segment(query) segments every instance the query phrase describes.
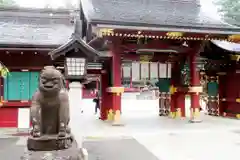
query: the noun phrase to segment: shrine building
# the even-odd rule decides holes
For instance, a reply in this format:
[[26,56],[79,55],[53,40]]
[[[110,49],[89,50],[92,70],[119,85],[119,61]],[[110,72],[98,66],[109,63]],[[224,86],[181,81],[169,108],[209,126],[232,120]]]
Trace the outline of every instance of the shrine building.
[[[121,118],[121,97],[124,92],[132,88],[138,89],[143,83],[150,82],[159,88],[159,115],[174,118],[190,118],[193,122],[198,119],[200,107],[199,100],[202,92],[206,92],[208,111],[208,115],[221,116],[228,116],[240,118],[240,87],[238,83],[240,76],[239,54],[240,28],[212,18],[201,10],[201,5],[196,1],[175,1],[167,0],[145,1],[134,0],[128,1],[94,0],[81,0],[80,9],[75,11],[43,9],[30,9],[8,8],[0,10],[0,17],[2,24],[0,28],[0,62],[11,71],[6,78],[2,76],[0,83],[1,106],[0,111],[0,127],[9,127],[26,128],[30,126],[29,115],[29,110],[32,95],[37,89],[40,70],[46,65],[53,65],[62,70],[69,82],[80,81],[86,83],[93,88],[99,88],[101,93],[101,120],[111,120],[114,124],[118,124]],[[71,71],[66,69],[66,61],[67,57],[77,62],[77,58],[86,59],[85,75],[69,75]],[[185,95],[191,95],[191,108],[185,108]],[[76,64],[74,73],[78,74],[81,64]]]

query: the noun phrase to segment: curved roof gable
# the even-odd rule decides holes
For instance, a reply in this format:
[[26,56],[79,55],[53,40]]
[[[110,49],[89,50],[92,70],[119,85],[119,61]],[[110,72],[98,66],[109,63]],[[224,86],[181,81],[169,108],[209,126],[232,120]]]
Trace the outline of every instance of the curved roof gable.
[[100,53],[85,42],[82,38],[81,31],[81,26],[80,21],[81,20],[77,19],[75,21],[75,28],[74,32],[71,37],[71,38],[68,42],[63,45],[62,45],[58,48],[50,52],[49,54],[53,60],[61,56],[67,56],[65,55],[69,53],[69,51],[77,49],[77,50],[82,51],[77,53],[78,54],[83,54],[82,56],[86,57],[90,59],[97,59],[100,55]]

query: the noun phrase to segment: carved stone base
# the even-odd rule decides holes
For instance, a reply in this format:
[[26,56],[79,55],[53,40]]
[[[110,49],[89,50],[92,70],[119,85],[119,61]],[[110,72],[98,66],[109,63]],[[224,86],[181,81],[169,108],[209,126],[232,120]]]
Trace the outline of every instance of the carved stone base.
[[84,154],[81,148],[80,150],[77,146],[77,144],[75,140],[72,144],[72,145],[70,148],[62,150],[48,151],[31,151],[27,150],[21,158],[21,160],[87,160],[87,155],[85,152]]
[[67,149],[71,147],[73,143],[74,139],[72,135],[68,134],[64,137],[58,137],[58,135],[46,135],[39,137],[35,138],[35,137],[30,136],[27,141],[27,146],[28,150],[37,151],[47,151],[58,150]]

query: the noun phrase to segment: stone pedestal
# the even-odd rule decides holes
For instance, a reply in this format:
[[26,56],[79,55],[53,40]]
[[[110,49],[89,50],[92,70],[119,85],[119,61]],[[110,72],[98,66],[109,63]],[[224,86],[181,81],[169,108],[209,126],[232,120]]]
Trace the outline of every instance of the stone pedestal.
[[64,137],[58,137],[58,135],[43,135],[45,136],[37,137],[37,138],[30,136],[27,141],[27,146],[28,150],[35,151],[44,151],[61,150],[71,148],[71,147],[73,143],[74,139],[72,135],[67,135]]
[[72,111],[76,111],[72,109],[76,107],[78,107],[78,110],[80,106],[80,110],[82,110],[82,106],[80,105],[82,100],[82,93],[83,95],[82,90],[83,86],[82,85],[80,82],[71,82],[69,85],[69,97],[70,107],[71,105],[70,110],[70,114],[72,114]]
[[71,82],[69,85],[69,99],[70,111],[70,115],[71,119],[69,123],[69,127],[71,128],[71,132],[74,136],[74,137],[77,142],[79,147],[81,148],[82,146],[82,133],[81,129],[79,129],[81,118],[81,114],[83,109],[82,94],[83,85],[79,82]]
[[69,148],[61,150],[43,151],[36,151],[26,150],[21,158],[21,160],[87,160],[88,158],[87,152],[83,149],[79,149],[75,140],[72,144]]

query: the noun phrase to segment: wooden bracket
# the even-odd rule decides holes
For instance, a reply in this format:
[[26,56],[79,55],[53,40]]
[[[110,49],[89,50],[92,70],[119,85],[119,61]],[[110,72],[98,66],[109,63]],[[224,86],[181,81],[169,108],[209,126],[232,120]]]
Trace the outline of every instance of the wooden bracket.
[[108,92],[112,93],[116,93],[117,95],[121,95],[124,91],[124,87],[109,87],[105,90]]
[[221,101],[226,101],[226,98],[222,98]]
[[237,98],[236,101],[238,103],[240,103],[240,98]]
[[228,38],[229,41],[238,42],[240,42],[240,35],[230,35]]
[[175,93],[176,91],[177,93],[177,88],[172,85],[171,85],[170,89],[170,93],[171,95]]
[[203,92],[203,87],[201,86],[191,86],[193,87],[189,87],[189,92],[191,93],[195,93],[199,94],[199,93]]
[[240,114],[237,114],[236,117],[238,119],[240,119]]
[[222,76],[228,74],[225,72],[219,72],[216,74]]

